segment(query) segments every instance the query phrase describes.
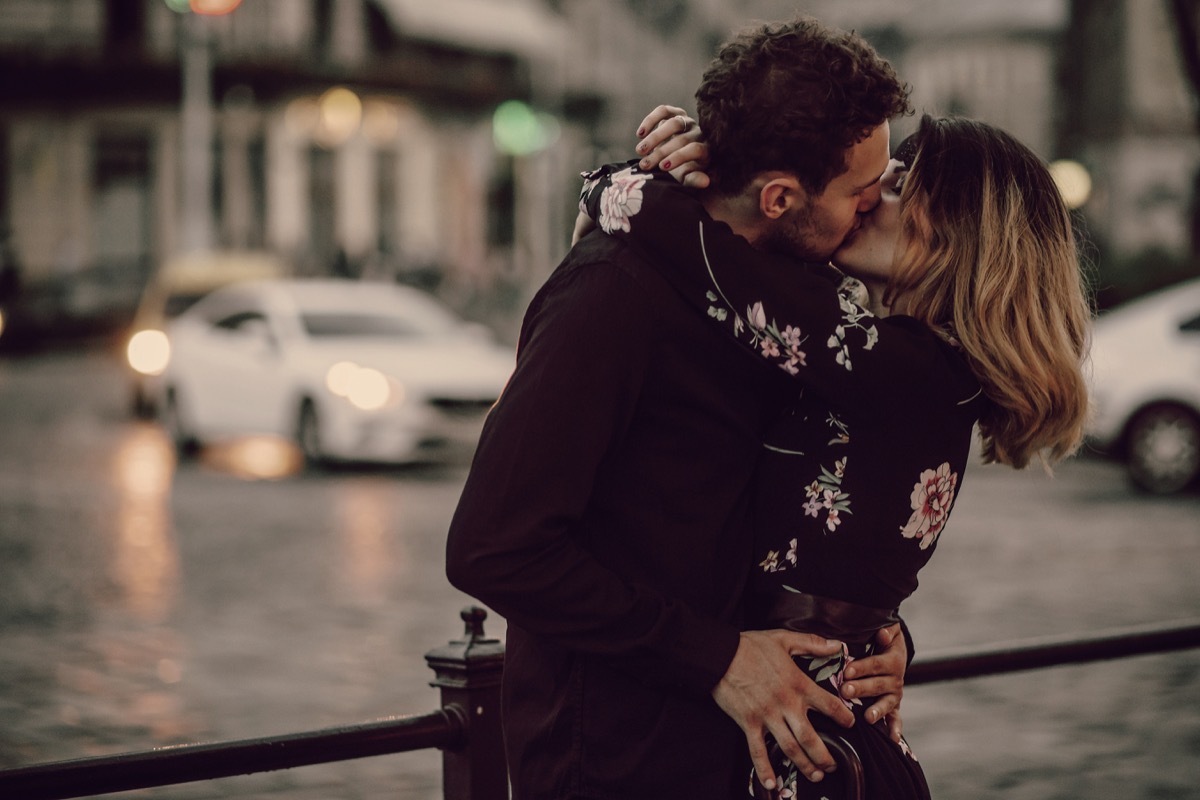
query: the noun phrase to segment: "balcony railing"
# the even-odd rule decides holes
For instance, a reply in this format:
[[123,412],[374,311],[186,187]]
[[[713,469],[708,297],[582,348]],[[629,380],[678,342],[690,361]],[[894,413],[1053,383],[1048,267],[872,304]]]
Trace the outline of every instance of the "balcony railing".
[[[503,644],[484,635],[485,610],[472,607],[461,612],[466,626],[464,637],[425,655],[441,693],[441,707],[432,712],[310,732],[239,741],[178,746],[121,755],[54,762],[0,771],[0,797],[27,800],[58,800],[213,779],[432,748],[443,751],[443,795],[446,800],[508,800],[508,790],[500,726],[500,682],[503,669]],[[1200,647],[1200,619],[1175,623],[1113,630],[1082,637],[1026,640],[976,649],[933,654],[914,661],[905,679],[908,686]],[[834,754],[850,773],[860,775],[853,750],[831,741]]]

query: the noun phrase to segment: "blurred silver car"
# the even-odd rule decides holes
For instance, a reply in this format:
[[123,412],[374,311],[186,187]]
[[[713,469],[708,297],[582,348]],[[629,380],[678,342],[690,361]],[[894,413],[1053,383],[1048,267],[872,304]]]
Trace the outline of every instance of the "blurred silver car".
[[1200,474],[1200,278],[1157,292],[1104,313],[1095,323],[1092,350],[1093,413],[1088,435],[1103,451],[1123,460],[1135,485],[1148,492],[1167,495],[1195,485]]
[[293,438],[309,463],[330,460],[395,463],[422,459],[475,443],[482,418],[498,398],[515,364],[513,351],[496,343],[483,327],[465,322],[424,292],[404,286],[335,279],[276,279],[238,283],[212,292],[167,326],[171,354],[160,381],[162,419],[180,448],[229,437],[262,434]]

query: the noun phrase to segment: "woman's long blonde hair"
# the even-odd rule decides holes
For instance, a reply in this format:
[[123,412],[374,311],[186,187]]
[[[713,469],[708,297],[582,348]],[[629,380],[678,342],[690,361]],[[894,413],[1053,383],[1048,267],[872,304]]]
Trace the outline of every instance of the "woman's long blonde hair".
[[979,421],[984,460],[1021,468],[1039,456],[1047,465],[1074,453],[1082,439],[1088,404],[1084,367],[1092,317],[1069,213],[1045,164],[1028,148],[1006,132],[975,120],[924,117],[915,136],[916,152],[901,192],[902,253],[887,296],[907,313],[958,340],[989,401]]

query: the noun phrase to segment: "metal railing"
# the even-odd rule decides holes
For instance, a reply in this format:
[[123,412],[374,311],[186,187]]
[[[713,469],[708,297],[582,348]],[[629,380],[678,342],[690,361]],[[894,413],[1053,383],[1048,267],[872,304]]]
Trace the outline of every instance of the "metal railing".
[[183,745],[127,754],[46,763],[0,771],[0,797],[27,800],[59,800],[228,777],[433,748],[443,751],[443,795],[449,800],[508,800],[508,787],[500,723],[500,685],[504,659],[502,642],[486,637],[483,626],[487,613],[473,606],[460,613],[465,623],[464,637],[426,654],[425,659],[437,677],[431,683],[440,689],[442,707],[430,713],[302,733],[227,742]]
[[[464,637],[425,655],[437,678],[431,683],[440,689],[442,708],[427,714],[381,720],[344,727],[249,740],[169,747],[138,753],[48,763],[0,771],[0,797],[27,800],[57,800],[221,778],[431,748],[443,750],[443,795],[446,800],[508,800],[508,789],[500,725],[500,683],[504,660],[503,644],[484,635],[485,610],[471,606],[460,614],[466,625]],[[908,686],[1200,647],[1200,619],[1173,623],[1111,630],[1083,637],[1057,637],[1013,642],[982,648],[933,654],[915,659],[905,678]]]
[[905,675],[905,687],[910,686],[1104,660],[1196,648],[1200,647],[1200,620],[1194,619],[1161,624],[1111,629],[1083,636],[1037,638],[994,644],[987,647],[943,651],[916,658]]

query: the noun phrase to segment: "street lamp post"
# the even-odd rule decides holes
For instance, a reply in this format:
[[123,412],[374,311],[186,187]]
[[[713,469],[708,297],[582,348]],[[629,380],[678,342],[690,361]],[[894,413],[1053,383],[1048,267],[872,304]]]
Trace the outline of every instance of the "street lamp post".
[[208,26],[208,20],[201,14],[188,13],[183,19],[181,141],[183,167],[181,245],[185,253],[210,249],[213,241],[212,196],[212,149],[214,128],[212,101],[212,67]]
[[182,174],[181,235],[182,251],[192,252],[210,249],[214,241],[214,222],[212,216],[212,191],[214,119],[212,89],[212,56],[209,17],[230,14],[242,0],[164,0],[169,7],[184,14],[182,23],[181,60],[182,84],[181,125]]

